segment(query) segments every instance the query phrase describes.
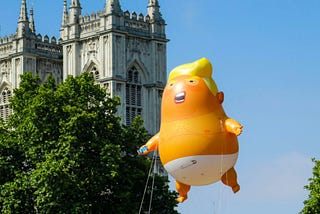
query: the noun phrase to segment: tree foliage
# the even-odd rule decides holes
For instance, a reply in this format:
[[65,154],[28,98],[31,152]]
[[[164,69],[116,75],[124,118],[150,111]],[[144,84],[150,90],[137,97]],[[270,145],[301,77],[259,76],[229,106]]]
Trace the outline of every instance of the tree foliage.
[[[150,159],[135,156],[137,147],[145,142],[149,136],[142,126],[142,120],[137,118],[130,128],[121,125],[120,118],[115,115],[120,98],[110,98],[100,86],[95,84],[92,76],[86,73],[76,77],[68,77],[66,81],[57,86],[53,78],[49,78],[46,83],[40,84],[40,78],[27,73],[21,76],[20,88],[16,89],[10,103],[14,113],[10,118],[7,124],[0,123],[0,212],[7,213],[138,213],[139,208],[150,163]],[[153,213],[178,213],[174,210],[176,193],[168,190],[167,178],[156,176],[154,199]],[[143,205],[146,210],[147,205]]]
[[303,209],[300,213],[303,214],[320,214],[320,161],[315,159],[312,159],[312,160],[315,164],[315,166],[313,168],[313,177],[309,178],[310,183],[304,187],[309,191],[309,197],[308,199],[304,201],[304,205],[305,205]]

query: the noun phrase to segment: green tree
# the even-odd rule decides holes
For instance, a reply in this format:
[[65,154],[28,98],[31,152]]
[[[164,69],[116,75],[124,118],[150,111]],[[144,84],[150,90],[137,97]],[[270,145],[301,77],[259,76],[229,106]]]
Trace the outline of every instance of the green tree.
[[304,201],[304,205],[305,205],[303,209],[300,213],[303,214],[320,214],[320,161],[313,158],[312,160],[315,164],[315,166],[313,168],[313,177],[309,178],[310,183],[304,187],[309,191],[309,197],[308,199]]
[[[110,98],[100,86],[95,84],[92,75],[85,73],[76,77],[68,77],[66,81],[56,86],[54,79],[50,77],[44,84],[40,84],[40,78],[27,73],[21,76],[20,87],[14,91],[14,96],[10,102],[14,113],[10,118],[7,124],[0,123],[0,209],[1,213],[138,213],[139,208],[150,163],[148,158],[137,157],[136,153],[137,147],[147,140],[148,134],[142,126],[142,119],[137,119],[130,128],[121,125],[120,118],[115,115],[120,98]],[[176,193],[168,190],[167,178],[156,176],[154,188],[154,200],[153,213],[178,213],[173,209],[177,205],[175,201]]]

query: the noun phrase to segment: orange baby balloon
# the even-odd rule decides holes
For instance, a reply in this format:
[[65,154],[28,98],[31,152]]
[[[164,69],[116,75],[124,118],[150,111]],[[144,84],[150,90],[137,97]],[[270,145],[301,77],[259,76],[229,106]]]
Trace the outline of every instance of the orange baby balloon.
[[162,113],[160,131],[154,136],[143,146],[137,151],[141,156],[158,149],[161,161],[164,167],[176,180],[176,187],[179,194],[178,202],[182,202],[187,199],[187,195],[191,185],[207,185],[221,180],[225,184],[231,187],[234,193],[239,191],[240,187],[237,181],[237,176],[234,166],[237,160],[238,154],[238,143],[237,136],[241,134],[242,128],[239,122],[228,117],[225,113],[222,104],[224,97],[223,92],[219,92],[215,83],[211,76],[212,72],[212,67],[210,62],[205,57],[192,63],[181,65],[172,70],[169,76],[167,85],[164,90],[161,109]]

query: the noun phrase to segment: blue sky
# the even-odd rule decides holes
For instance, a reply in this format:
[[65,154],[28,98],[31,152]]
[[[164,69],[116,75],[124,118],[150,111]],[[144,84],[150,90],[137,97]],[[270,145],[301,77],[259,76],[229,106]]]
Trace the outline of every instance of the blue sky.
[[[308,183],[307,179],[312,175],[312,157],[320,158],[320,142],[319,138],[320,106],[320,0],[314,0],[190,0],[160,0],[161,11],[167,24],[167,36],[170,40],[167,51],[168,72],[178,65],[206,57],[211,61],[215,69],[213,75],[220,90],[225,92],[224,107],[228,115],[244,124],[244,132],[239,138],[240,149],[238,161],[236,165],[241,191],[234,195],[229,188],[218,183],[200,187],[192,187],[188,200],[179,206],[178,210],[183,214],[203,213],[218,214],[244,214],[297,213],[303,208],[303,201],[308,194],[302,187]],[[28,9],[33,3],[36,29],[39,34],[59,37],[59,31],[63,1],[51,1],[27,0]],[[2,1],[0,17],[1,37],[15,32],[19,14],[20,0]],[[122,10],[146,13],[147,0],[121,0]],[[102,9],[105,1],[91,0],[81,0],[83,14],[95,12]]]

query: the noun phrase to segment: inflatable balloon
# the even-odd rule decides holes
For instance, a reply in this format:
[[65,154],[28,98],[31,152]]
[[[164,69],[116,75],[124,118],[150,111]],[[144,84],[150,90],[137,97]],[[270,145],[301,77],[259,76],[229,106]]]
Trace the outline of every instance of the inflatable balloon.
[[168,81],[163,94],[161,112],[162,113],[160,131],[138,150],[139,155],[144,155],[154,150],[158,149],[161,162],[166,170],[176,179],[176,187],[179,194],[178,201],[182,202],[187,199],[187,194],[191,185],[207,185],[221,180],[226,185],[230,186],[235,194],[241,188],[237,182],[237,176],[234,166],[237,160],[238,154],[238,143],[237,136],[241,134],[242,130],[240,123],[226,115],[222,106],[224,98],[223,92],[219,92],[215,83],[211,76],[212,72],[212,67],[210,62],[205,57],[192,63],[181,65],[172,70],[169,76]]

